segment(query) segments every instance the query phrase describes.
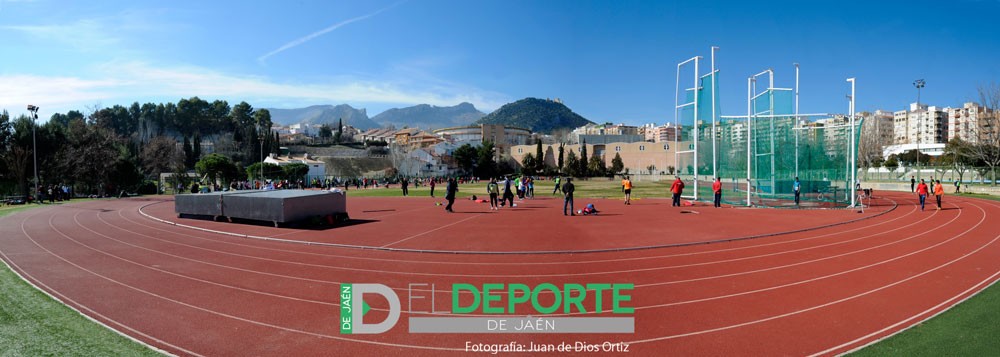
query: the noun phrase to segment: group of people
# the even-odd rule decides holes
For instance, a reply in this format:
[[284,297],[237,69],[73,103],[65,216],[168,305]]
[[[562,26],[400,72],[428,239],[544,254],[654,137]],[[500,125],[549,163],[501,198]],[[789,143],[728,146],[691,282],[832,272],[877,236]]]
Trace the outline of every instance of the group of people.
[[490,206],[491,210],[499,210],[499,208],[505,206],[510,207],[514,207],[514,199],[516,195],[521,200],[534,197],[534,179],[528,176],[513,178],[503,176],[502,181],[498,181],[497,178],[491,178],[486,187],[486,191],[489,196]]
[[919,196],[919,200],[921,211],[925,211],[925,204],[926,198],[929,193],[934,193],[936,200],[936,210],[941,210],[942,206],[942,197],[944,193],[943,185],[941,184],[940,180],[931,180],[931,185],[929,188],[924,179],[921,179],[919,184],[916,185],[915,189],[915,193]]

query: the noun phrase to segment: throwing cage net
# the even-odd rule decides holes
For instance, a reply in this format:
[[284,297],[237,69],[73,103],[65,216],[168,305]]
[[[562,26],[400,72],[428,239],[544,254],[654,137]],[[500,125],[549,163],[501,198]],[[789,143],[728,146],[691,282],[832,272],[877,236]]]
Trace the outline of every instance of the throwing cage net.
[[713,183],[716,176],[722,181],[722,202],[738,206],[795,207],[794,181],[798,176],[800,186],[799,207],[827,208],[848,207],[855,192],[852,186],[852,151],[856,152],[862,124],[861,119],[855,120],[852,140],[852,126],[849,117],[821,114],[796,114],[795,90],[787,88],[774,88],[773,71],[764,71],[770,80],[758,92],[757,75],[748,81],[748,116],[720,116],[718,72],[714,67],[709,74],[696,77],[696,86],[684,91],[683,101],[678,100],[676,113],[681,133],[675,142],[675,171],[689,185],[685,190],[685,198],[706,201],[714,200]]

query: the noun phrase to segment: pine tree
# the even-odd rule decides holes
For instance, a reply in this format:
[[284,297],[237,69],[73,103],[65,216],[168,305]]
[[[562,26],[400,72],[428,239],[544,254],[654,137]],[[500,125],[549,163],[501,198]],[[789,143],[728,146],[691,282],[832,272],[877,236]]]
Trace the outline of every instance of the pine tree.
[[564,167],[564,147],[563,143],[560,143],[558,150],[557,170],[562,171],[563,171]]
[[581,153],[579,163],[579,167],[578,171],[581,176],[585,177],[590,176],[587,165],[588,163],[588,157],[586,143],[584,139],[581,145]]
[[192,145],[193,158],[192,167],[201,157],[201,138],[200,133],[196,133],[193,140]]
[[334,142],[339,144],[341,142],[343,135],[343,129],[342,118],[338,118],[338,128],[336,133],[335,134],[334,138]]
[[189,169],[193,167],[195,162],[192,149],[191,143],[187,136],[184,136],[183,141],[184,163],[185,168]]
[[614,175],[620,173],[624,168],[623,160],[622,159],[619,153],[616,152],[615,156],[612,161],[611,171],[610,174]]
[[535,172],[542,172],[545,168],[545,163],[541,139],[536,139],[536,152],[534,157],[535,159]]

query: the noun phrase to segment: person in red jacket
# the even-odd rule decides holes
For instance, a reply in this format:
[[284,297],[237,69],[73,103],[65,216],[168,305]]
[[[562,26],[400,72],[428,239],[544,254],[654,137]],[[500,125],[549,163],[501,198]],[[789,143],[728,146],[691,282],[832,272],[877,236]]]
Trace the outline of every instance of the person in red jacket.
[[919,200],[922,212],[924,210],[925,202],[926,198],[928,194],[928,187],[922,178],[916,188],[916,192],[919,196]]
[[936,184],[934,187],[934,193],[936,197],[937,208],[935,209],[940,210],[941,210],[942,206],[942,197],[944,193],[943,185],[941,184],[940,180],[936,180]]
[[674,176],[676,177],[675,181],[671,184],[671,189],[673,201],[672,202],[672,206],[680,207],[681,206],[680,202],[680,198],[682,194],[684,186],[683,182],[678,176]]
[[716,176],[716,180],[713,182],[712,189],[714,193],[714,207],[718,208],[721,207],[721,199],[722,191],[721,178]]

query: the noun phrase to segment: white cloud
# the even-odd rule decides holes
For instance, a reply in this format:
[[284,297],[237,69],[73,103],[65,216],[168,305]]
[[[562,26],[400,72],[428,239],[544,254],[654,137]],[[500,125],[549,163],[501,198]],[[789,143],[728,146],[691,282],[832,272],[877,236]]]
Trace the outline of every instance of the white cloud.
[[342,21],[323,29],[300,38],[285,44],[278,48],[259,57],[257,60],[262,63],[268,58],[286,50],[298,46],[315,38],[335,30],[346,25],[373,17],[398,5],[404,1],[400,1],[371,13]]
[[108,31],[106,25],[97,19],[83,19],[68,24],[50,25],[10,25],[0,27],[0,29],[9,30],[23,33],[38,41],[54,42],[74,47],[78,49],[84,49],[93,48],[97,46],[104,47],[113,45],[119,42],[118,38]]
[[230,74],[195,66],[181,66],[169,67],[140,62],[110,62],[97,67],[89,78],[62,76],[18,75],[0,75],[0,107],[12,110],[32,104],[62,112],[71,109],[82,110],[96,102],[112,105],[151,100],[175,101],[180,98],[198,96],[206,99],[245,100],[257,107],[282,105],[334,104],[347,103],[352,104],[375,103],[398,105],[428,104],[446,106],[468,101],[480,109],[492,110],[507,102],[507,96],[497,93],[453,83],[439,82],[421,88],[408,83],[343,77],[312,83],[277,82],[261,76]]

